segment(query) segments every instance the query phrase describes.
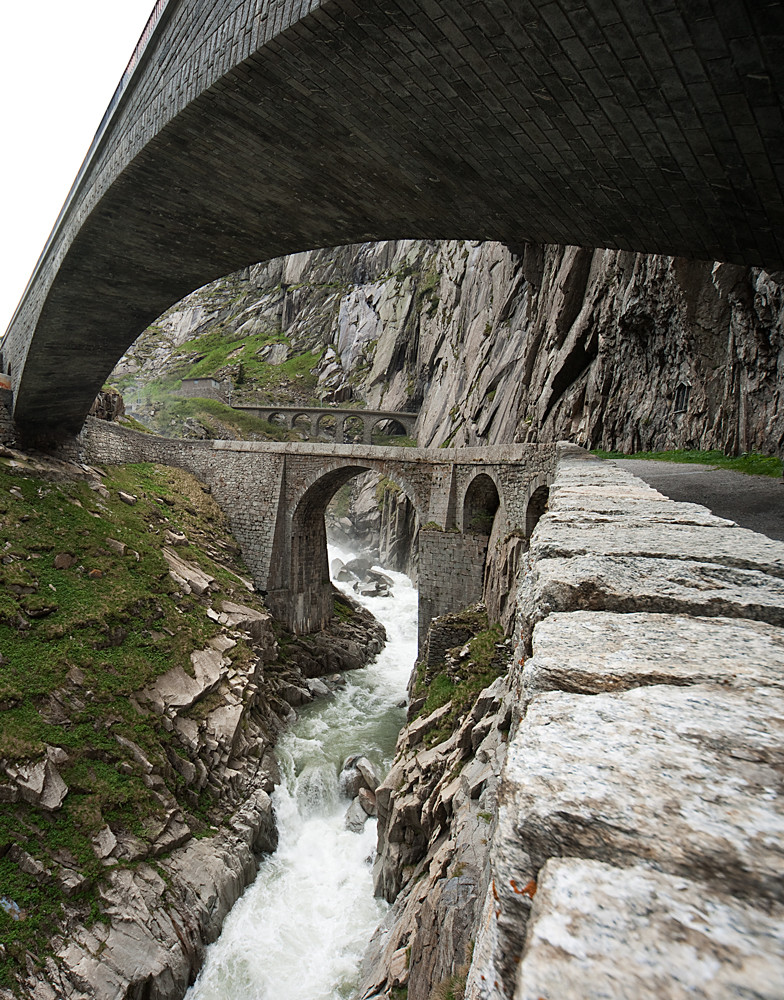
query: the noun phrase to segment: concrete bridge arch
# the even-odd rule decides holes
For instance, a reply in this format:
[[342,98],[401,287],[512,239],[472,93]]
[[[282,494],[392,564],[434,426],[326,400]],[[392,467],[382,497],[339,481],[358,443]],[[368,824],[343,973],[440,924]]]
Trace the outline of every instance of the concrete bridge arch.
[[779,56],[782,3],[700,3],[652,0],[427,0],[167,0],[104,121],[3,341],[2,356],[12,375],[16,421],[31,431],[77,430],[114,363],[150,322],[192,289],[251,263],[310,248],[390,238],[495,239],[519,248],[526,242],[574,244],[719,259],[778,268],[784,266],[784,168],[782,158],[784,63]]

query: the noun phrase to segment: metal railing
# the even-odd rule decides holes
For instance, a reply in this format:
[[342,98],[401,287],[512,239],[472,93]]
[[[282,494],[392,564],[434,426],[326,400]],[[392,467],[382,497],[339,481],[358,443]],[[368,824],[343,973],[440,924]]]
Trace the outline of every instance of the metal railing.
[[94,155],[131,80],[167,6],[174,5],[175,0],[157,0],[111,100],[102,118],[94,137],[43,249],[38,259],[6,331],[12,326],[31,288],[37,277],[43,262],[73,204],[81,184],[91,164]]

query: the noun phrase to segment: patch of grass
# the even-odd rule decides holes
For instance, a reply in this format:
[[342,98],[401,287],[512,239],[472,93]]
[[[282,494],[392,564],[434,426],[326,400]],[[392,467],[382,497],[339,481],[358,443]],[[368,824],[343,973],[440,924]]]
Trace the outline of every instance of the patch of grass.
[[737,456],[728,456],[718,450],[677,449],[665,451],[639,452],[627,455],[619,452],[594,449],[590,453],[605,459],[642,459],[668,461],[678,463],[707,464],[750,475],[763,475],[775,478],[782,477],[783,464],[781,459],[756,453],[748,453]]
[[498,648],[505,635],[499,624],[489,625],[486,612],[471,608],[450,617],[454,625],[475,632],[467,644],[467,656],[458,656],[463,647],[456,647],[442,663],[432,666],[420,661],[417,667],[417,676],[414,687],[414,697],[426,695],[425,702],[416,717],[426,717],[439,708],[451,701],[451,708],[440,724],[424,736],[425,745],[433,746],[448,738],[459,721],[472,706],[480,692],[506,671],[509,658],[505,651]]
[[397,447],[417,447],[417,439],[406,435],[383,434],[374,432],[372,436],[372,442],[374,446]]
[[[125,830],[147,842],[166,814],[160,797],[148,787],[144,766],[122,741],[133,741],[181,806],[194,833],[202,829],[212,801],[205,790],[190,809],[182,795],[183,782],[168,761],[181,747],[177,736],[164,730],[159,716],[138,711],[130,696],[173,667],[191,670],[190,652],[203,647],[219,628],[206,614],[206,605],[227,598],[254,605],[258,602],[230,570],[245,574],[222,512],[198,482],[185,471],[146,463],[112,468],[97,491],[83,480],[47,481],[39,476],[33,460],[14,467],[0,459],[0,763],[0,783],[6,784],[5,766],[42,761],[49,746],[68,756],[56,767],[69,790],[61,808],[50,814],[25,802],[5,803],[0,809],[0,898],[15,902],[25,914],[19,921],[0,904],[0,938],[7,950],[0,964],[0,986],[12,987],[14,970],[24,967],[26,952],[45,959],[47,943],[55,935],[66,892],[59,876],[65,861],[85,879],[68,901],[85,923],[100,919],[98,887],[105,873],[90,839],[108,822],[116,834]],[[162,555],[166,529],[185,534],[191,543],[177,552],[216,578],[210,597],[179,596]],[[43,874],[26,875],[8,853],[14,844],[43,866]],[[231,653],[238,660],[251,654],[240,642]],[[55,557],[71,555],[67,568],[55,568]],[[138,498],[132,506],[119,500],[120,490]],[[107,538],[126,545],[124,556],[110,546]]]
[[348,603],[339,596],[335,596],[334,601],[334,613],[337,618],[342,621],[350,621],[354,615],[354,611]]

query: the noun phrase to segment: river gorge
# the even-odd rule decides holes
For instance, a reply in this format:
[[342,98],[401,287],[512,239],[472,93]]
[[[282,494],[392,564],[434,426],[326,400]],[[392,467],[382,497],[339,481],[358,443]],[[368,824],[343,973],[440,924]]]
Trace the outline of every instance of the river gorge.
[[[276,750],[284,781],[272,795],[279,832],[278,850],[262,862],[257,877],[228,916],[220,937],[207,951],[204,969],[185,1000],[336,1000],[354,995],[361,959],[386,906],[374,897],[371,865],[376,846],[376,822],[369,818],[360,833],[346,828],[346,813],[350,801],[341,794],[338,778],[344,760],[354,754],[366,755],[383,775],[391,764],[398,732],[405,720],[406,687],[416,656],[417,593],[405,575],[385,570],[394,582],[392,596],[359,598],[387,630],[387,641],[382,651],[369,666],[343,675],[346,683],[328,698],[319,698],[301,711],[299,720],[278,742]],[[332,547],[329,558],[348,562],[353,555]]]

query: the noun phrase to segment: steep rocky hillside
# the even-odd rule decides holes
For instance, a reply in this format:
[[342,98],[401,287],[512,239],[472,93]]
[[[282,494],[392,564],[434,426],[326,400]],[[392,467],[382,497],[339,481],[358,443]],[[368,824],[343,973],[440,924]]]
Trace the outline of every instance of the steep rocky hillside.
[[568,438],[586,446],[625,450],[692,446],[779,454],[784,446],[784,307],[783,276],[754,269],[614,251],[532,245],[511,249],[492,243],[398,241],[314,251],[252,267],[199,290],[171,309],[134,345],[111,376],[135,414],[159,432],[214,436],[281,436],[281,429],[245,424],[217,399],[206,403],[174,396],[181,379],[210,375],[230,389],[233,402],[273,401],[282,404],[330,401],[421,412],[417,437],[420,445],[473,444]]
[[361,665],[380,648],[383,629],[367,614],[337,598],[334,625],[319,636],[294,638],[272,619],[250,583],[225,518],[205,488],[183,470],[145,464],[98,469],[0,446],[0,997],[21,996],[47,1000],[63,997],[145,996],[151,1000],[181,995],[198,968],[205,945],[216,937],[225,914],[254,875],[260,853],[275,849],[277,834],[269,795],[280,776],[271,749],[298,706],[327,690],[318,674]]

